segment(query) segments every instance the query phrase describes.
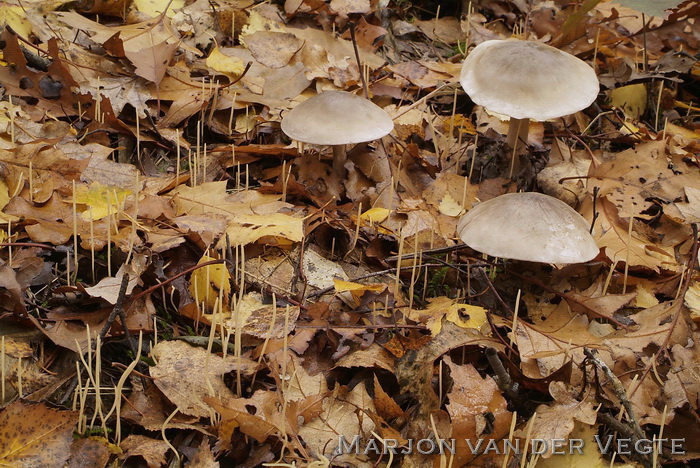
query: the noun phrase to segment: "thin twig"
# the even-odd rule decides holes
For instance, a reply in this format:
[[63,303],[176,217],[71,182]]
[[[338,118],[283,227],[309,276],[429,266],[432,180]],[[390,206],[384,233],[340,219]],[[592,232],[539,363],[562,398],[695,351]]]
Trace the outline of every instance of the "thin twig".
[[600,190],[600,186],[595,186],[593,189],[593,215],[590,228],[589,231],[590,234],[593,234],[594,230],[594,226],[597,219],[599,215],[599,213],[597,210],[597,201]]
[[598,355],[597,350],[584,347],[583,349],[584,353],[606,376],[611,384],[613,392],[622,404],[632,425],[633,430],[637,438],[641,439],[645,437],[634,411],[632,404],[627,395],[624,386],[610,368]]
[[131,298],[131,303],[133,303],[137,300],[145,296],[166,285],[180,277],[185,275],[197,269],[207,266],[217,264],[225,263],[227,261],[222,259],[217,259],[198,264],[183,271],[166,280],[155,285],[139,293],[135,296]]
[[[100,343],[103,343],[106,336],[114,322],[118,315],[122,321],[122,326],[126,332],[127,327],[124,318],[124,302],[126,297],[126,293],[129,280],[129,276],[126,272],[122,277],[120,288],[117,299],[111,312],[105,324],[99,334]],[[93,350],[96,346],[97,340],[93,341]]]
[[351,23],[349,27],[354,52],[358,67],[358,71],[360,75],[361,80],[366,100],[369,99],[369,92],[368,87],[363,71],[356,39],[354,28],[355,24]]
[[[460,250],[468,248],[465,244],[457,244],[457,245],[424,250],[421,253],[421,255],[429,256],[442,254]],[[401,260],[412,260],[415,254],[411,253],[403,255],[400,259],[398,256],[391,256],[384,259],[387,263],[396,261]]]
[[49,245],[37,243],[25,242],[10,242],[8,243],[0,243],[0,247],[6,246],[9,247],[33,247],[45,249],[50,250],[56,250],[56,247]]
[[514,398],[518,396],[518,385],[511,378],[507,370],[504,366],[500,358],[496,349],[490,347],[485,350],[486,357],[489,363],[496,374],[497,378],[497,384],[500,389],[506,393],[509,397]]
[[[396,268],[390,268],[392,269],[383,270],[371,273],[354,278],[347,280],[353,282],[374,277],[379,276],[390,274],[396,271]],[[311,298],[323,295],[333,290],[336,286],[330,286],[311,293],[305,298]],[[442,266],[441,264],[424,264],[419,267],[437,267]],[[400,267],[401,270],[411,270],[417,267],[413,266],[408,266],[404,267]]]

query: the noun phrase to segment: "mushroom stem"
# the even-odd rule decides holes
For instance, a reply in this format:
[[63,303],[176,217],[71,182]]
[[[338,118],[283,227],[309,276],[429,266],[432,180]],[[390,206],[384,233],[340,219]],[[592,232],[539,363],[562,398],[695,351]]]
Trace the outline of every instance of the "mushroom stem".
[[344,165],[347,158],[347,154],[345,145],[333,145],[333,166],[334,170],[338,176],[343,180],[345,176],[345,169]]
[[507,142],[508,146],[517,150],[516,145],[520,146],[521,142],[527,143],[527,139],[529,131],[529,118],[521,119],[511,118],[510,120],[509,129],[507,137]]

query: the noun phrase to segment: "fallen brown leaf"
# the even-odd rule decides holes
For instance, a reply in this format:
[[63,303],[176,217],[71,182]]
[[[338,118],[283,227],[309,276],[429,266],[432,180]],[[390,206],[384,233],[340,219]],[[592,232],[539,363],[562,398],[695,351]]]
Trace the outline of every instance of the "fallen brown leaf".
[[150,352],[158,364],[150,368],[150,373],[156,385],[178,408],[183,414],[201,417],[207,417],[211,415],[211,408],[204,402],[204,397],[217,396],[232,398],[234,393],[225,385],[221,375],[239,369],[243,375],[251,375],[258,365],[253,361],[243,358],[239,359],[229,355],[225,359],[209,353],[205,349],[191,346],[182,341],[165,341],[157,344]]
[[63,466],[68,460],[71,455],[71,449],[72,435],[78,419],[78,412],[64,411],[53,409],[42,403],[36,404],[27,404],[17,401],[5,408],[0,414],[0,463],[12,467]]

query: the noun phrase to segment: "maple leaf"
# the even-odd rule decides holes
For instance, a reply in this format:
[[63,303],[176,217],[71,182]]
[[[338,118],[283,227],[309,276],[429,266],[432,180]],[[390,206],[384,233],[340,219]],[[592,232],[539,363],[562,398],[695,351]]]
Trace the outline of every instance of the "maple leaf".
[[572,206],[576,206],[584,197],[586,193],[584,179],[588,174],[592,161],[591,157],[584,151],[572,151],[561,139],[555,139],[547,166],[537,174],[537,181],[544,193],[554,196]]
[[157,84],[160,83],[165,75],[167,67],[173,55],[178,48],[180,44],[169,42],[167,39],[159,43],[154,44],[150,47],[141,49],[136,51],[128,50],[124,52],[126,56],[136,68],[135,73],[144,78]]
[[[206,398],[205,401],[221,415],[224,421],[234,421],[242,432],[263,443],[269,436],[285,434],[297,435],[300,424],[309,422],[322,413],[321,402],[326,400],[328,389],[323,375],[310,376],[301,365],[300,359],[292,353],[280,351],[272,355],[272,370],[287,373],[279,374],[282,387],[281,394],[271,391],[258,390],[249,398]],[[255,414],[250,414],[247,408],[251,406],[256,408]],[[286,401],[285,405],[281,405],[280,401]]]
[[[698,344],[694,343],[692,346],[684,347],[683,345],[677,344],[672,347],[673,364],[673,368],[668,376],[668,380],[664,383],[663,390],[668,399],[669,408],[676,409],[680,409],[686,404],[697,411],[700,394],[700,383],[697,378],[698,357]],[[675,416],[675,410],[670,416]]]
[[700,223],[700,189],[694,187],[686,186],[684,191],[689,202],[685,203],[675,203],[683,216],[688,223]]
[[110,303],[115,304],[118,299],[123,276],[128,273],[130,275],[126,291],[127,296],[132,293],[134,287],[141,283],[140,276],[145,270],[148,265],[148,258],[142,254],[136,254],[133,261],[129,264],[123,264],[119,269],[114,277],[109,277],[102,278],[96,285],[84,289],[92,297],[101,297]]
[[149,383],[144,390],[135,390],[130,394],[128,399],[123,402],[120,413],[122,418],[131,423],[139,425],[150,431],[158,431],[164,428],[193,428],[199,419],[194,416],[186,416],[179,412],[173,416],[171,404],[155,384]]
[[273,69],[281,68],[287,65],[292,58],[301,48],[305,42],[297,38],[294,34],[281,32],[269,31],[257,31],[251,34],[246,34],[243,38],[243,40],[255,59],[262,64]]
[[413,395],[420,401],[419,419],[425,419],[438,404],[438,398],[433,389],[431,382],[433,374],[433,367],[435,360],[452,349],[462,346],[487,346],[502,350],[503,346],[499,341],[486,337],[475,330],[461,328],[451,322],[445,322],[439,334],[413,352],[404,354],[397,362],[396,371],[396,376],[403,392]]

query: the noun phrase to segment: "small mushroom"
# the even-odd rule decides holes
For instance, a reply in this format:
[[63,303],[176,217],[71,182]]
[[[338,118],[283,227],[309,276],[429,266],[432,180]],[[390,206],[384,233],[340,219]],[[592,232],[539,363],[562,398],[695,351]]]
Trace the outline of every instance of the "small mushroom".
[[394,126],[393,121],[385,111],[370,101],[351,93],[343,91],[324,91],[298,105],[285,115],[281,123],[282,131],[292,139],[307,143],[321,145],[333,145],[333,167],[340,176],[345,176],[344,164],[347,156],[345,145],[366,142],[378,139],[390,133]]
[[599,84],[595,71],[583,61],[572,55],[550,46],[540,43],[515,39],[485,41],[474,48],[463,63],[460,78],[460,83],[472,101],[492,111],[511,117],[507,141],[511,148],[516,148],[521,140],[526,142],[530,119],[541,121],[553,119],[574,113],[587,107],[596,99],[599,91]]
[[599,251],[595,241],[589,232],[589,226],[585,219],[567,204],[551,196],[532,192],[506,194],[479,204],[460,219],[457,229],[459,236],[465,244],[478,251],[495,257],[545,263],[569,264],[586,262],[596,257]]

